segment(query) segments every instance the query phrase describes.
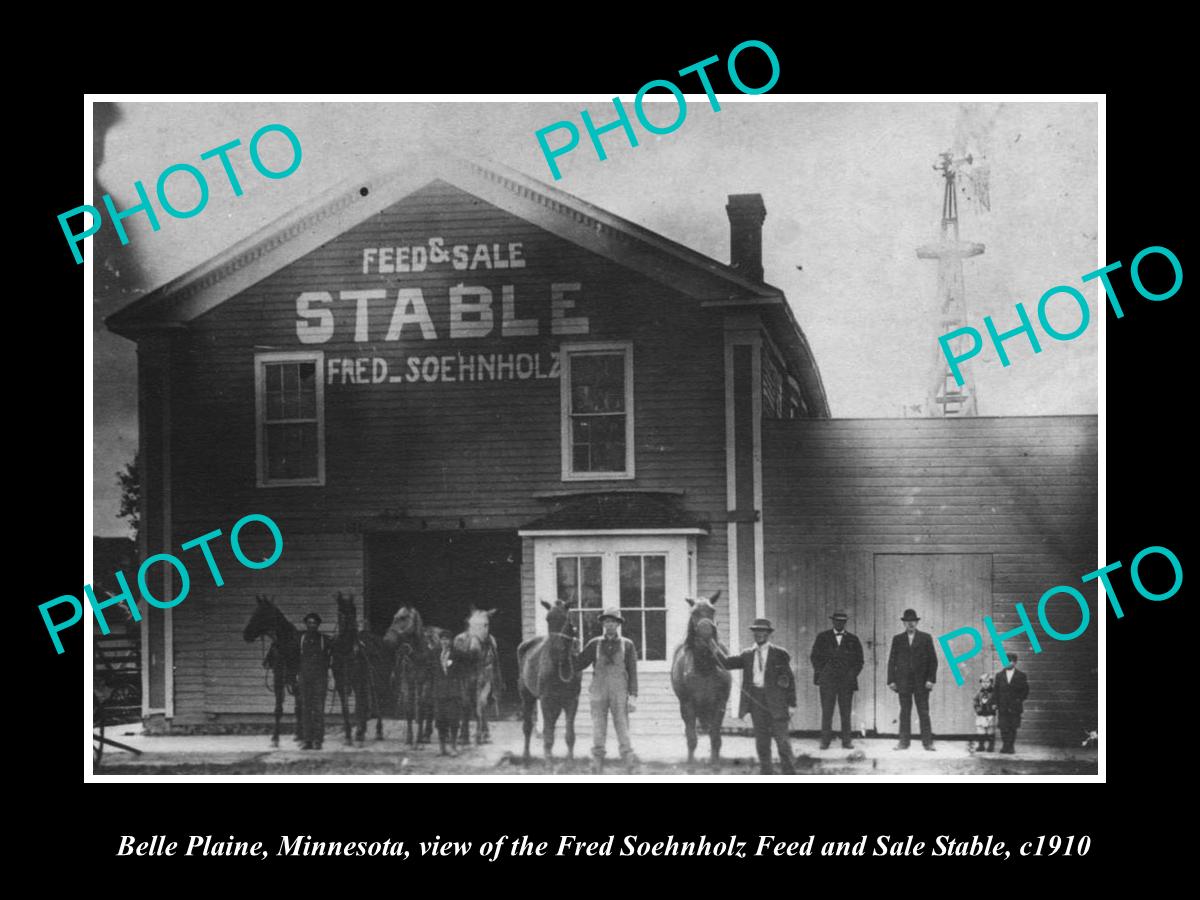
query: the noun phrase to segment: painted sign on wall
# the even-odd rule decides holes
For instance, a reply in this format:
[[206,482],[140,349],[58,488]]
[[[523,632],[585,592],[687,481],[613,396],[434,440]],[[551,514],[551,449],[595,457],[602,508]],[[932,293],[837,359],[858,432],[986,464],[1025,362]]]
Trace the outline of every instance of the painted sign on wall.
[[[343,290],[335,291],[305,291],[296,298],[296,337],[302,345],[324,344],[336,338],[361,343],[378,341],[395,342],[418,337],[423,341],[583,335],[589,334],[589,319],[574,310],[583,286],[578,282],[554,282],[549,285],[549,297],[517,297],[517,285],[468,284],[460,281],[443,289],[424,287],[374,288]],[[435,237],[422,244],[391,247],[369,247],[362,250],[362,273],[367,274],[420,273],[439,266],[454,270],[493,270],[525,268],[522,242],[457,244],[447,247],[444,238]],[[392,304],[387,330],[371,329],[371,313]],[[449,312],[438,316],[439,326],[430,312],[430,301]],[[418,362],[418,372],[425,372],[426,362]],[[504,355],[499,355],[493,367],[499,368]],[[514,372],[519,364],[515,359],[510,362]],[[345,333],[352,326],[353,338]],[[537,370],[549,373],[549,366]]]

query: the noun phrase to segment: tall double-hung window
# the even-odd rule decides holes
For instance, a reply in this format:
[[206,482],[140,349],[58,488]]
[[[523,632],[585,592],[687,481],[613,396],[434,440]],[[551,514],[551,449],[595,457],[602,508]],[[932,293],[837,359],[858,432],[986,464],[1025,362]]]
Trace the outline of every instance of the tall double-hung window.
[[562,480],[632,479],[634,475],[633,365],[632,345],[627,343],[566,345],[562,346]]
[[318,351],[257,354],[255,358],[257,481],[259,487],[283,486],[323,485],[325,476],[323,378],[323,354]]

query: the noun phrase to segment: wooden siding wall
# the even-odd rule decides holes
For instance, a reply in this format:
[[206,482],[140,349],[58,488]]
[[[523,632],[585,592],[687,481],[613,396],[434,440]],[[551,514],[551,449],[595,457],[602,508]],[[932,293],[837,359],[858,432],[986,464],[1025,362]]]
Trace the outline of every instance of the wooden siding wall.
[[[992,614],[1000,632],[1019,626],[1014,604],[1020,600],[1036,625],[1036,605],[1043,591],[1060,584],[1076,586],[1092,600],[1092,623],[1086,633],[1072,642],[1057,642],[1038,632],[1043,651],[1035,656],[1024,634],[1005,643],[1006,649],[1018,651],[1032,684],[1020,738],[1072,744],[1097,724],[1097,612],[1094,590],[1079,583],[1082,575],[1097,568],[1097,421],[1095,417],[1015,417],[960,419],[765,421],[764,426],[764,516],[768,615],[782,623],[777,636],[798,661],[802,703],[818,704],[807,659],[816,629],[828,627],[826,615],[836,606],[848,607],[853,631],[885,637],[874,649],[884,665],[891,634],[901,631],[898,621],[873,622],[887,604],[874,596],[873,558],[879,554],[990,554],[992,561]],[[1080,620],[1073,604],[1052,605],[1051,625],[1071,632]],[[978,684],[958,687],[967,706]],[[939,681],[951,677],[939,649]],[[984,628],[978,618],[945,626]],[[999,668],[989,641],[985,643],[993,669]],[[868,697],[856,697],[856,715]]]
[[[194,577],[193,596],[175,609],[176,717],[179,723],[219,713],[268,710],[258,647],[245,646],[239,637],[255,593],[273,594],[296,622],[308,608],[330,613],[336,590],[363,593],[361,528],[420,527],[423,519],[462,521],[468,529],[514,529],[553,508],[534,493],[570,490],[625,488],[682,488],[685,507],[720,524],[725,518],[723,323],[720,311],[706,311],[670,290],[442,183],[433,183],[196,320],[177,339],[173,360],[172,503],[175,534],[181,542],[256,512],[273,517],[285,535],[285,557],[272,569],[250,573],[234,563],[226,587],[202,592]],[[320,350],[329,358],[383,357],[392,373],[403,371],[402,356],[539,352],[546,358],[563,341],[633,340],[636,480],[565,482],[561,479],[560,388],[558,379],[379,384],[343,384],[340,374],[325,386],[326,485],[322,487],[256,487],[254,352]],[[526,268],[497,271],[431,267],[423,273],[362,274],[362,247],[425,245],[430,237],[444,237],[445,245],[522,242]],[[449,340],[449,290],[455,284],[484,285],[492,291],[496,333],[486,338]],[[296,299],[305,291],[329,291],[336,328],[327,343],[304,345],[298,341]],[[420,286],[439,338],[423,341],[419,327],[407,325],[401,341],[384,341],[399,288]],[[590,333],[565,337],[550,335],[550,283],[580,282],[569,316],[588,316]],[[712,537],[699,540],[699,590],[728,592],[723,525],[718,524]],[[515,287],[517,316],[540,322],[538,337],[499,337],[503,284]],[[355,301],[338,299],[339,290],[386,288],[388,296],[369,305],[369,343],[355,343]],[[533,612],[531,572],[524,572],[526,616]],[[534,556],[526,541],[525,569]]]

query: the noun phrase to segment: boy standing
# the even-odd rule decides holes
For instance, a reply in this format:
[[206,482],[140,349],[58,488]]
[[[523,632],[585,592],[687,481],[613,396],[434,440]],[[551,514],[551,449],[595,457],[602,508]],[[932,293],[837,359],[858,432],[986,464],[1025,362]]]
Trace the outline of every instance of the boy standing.
[[990,673],[980,674],[980,688],[973,700],[976,717],[976,730],[978,738],[977,744],[973,746],[969,745],[968,749],[980,752],[986,751],[990,752],[994,750],[996,715],[996,709],[994,697],[993,679]]
[[[453,636],[449,629],[438,629],[439,650],[433,665],[433,692],[434,713],[440,748],[439,756],[458,757],[457,742],[459,725],[463,716],[462,683],[459,674],[464,664],[465,654],[453,646]],[[447,737],[451,745],[447,750]]]
[[1020,724],[1023,711],[1023,703],[1029,692],[1028,682],[1025,673],[1017,669],[1018,653],[1007,653],[1008,662],[1003,671],[997,675],[994,681],[994,692],[998,721],[998,727],[1002,741],[1001,753],[1011,754],[1015,753],[1014,743],[1017,730]]

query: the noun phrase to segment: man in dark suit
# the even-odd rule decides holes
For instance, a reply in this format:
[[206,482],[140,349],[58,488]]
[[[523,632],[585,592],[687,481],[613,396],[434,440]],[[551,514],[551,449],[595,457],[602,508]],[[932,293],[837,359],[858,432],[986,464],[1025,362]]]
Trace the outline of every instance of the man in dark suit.
[[888,659],[887,680],[888,687],[899,694],[900,706],[900,740],[895,749],[907,749],[911,740],[911,711],[915,699],[920,723],[922,744],[925,750],[934,750],[929,709],[929,694],[936,680],[937,660],[931,636],[917,629],[919,618],[913,609],[906,609],[901,619],[906,630],[894,637]]
[[810,656],[814,672],[814,682],[819,688],[822,716],[820,749],[828,749],[832,739],[832,722],[835,702],[840,713],[842,747],[848,749],[853,747],[851,739],[851,710],[853,694],[858,688],[857,677],[864,665],[863,649],[858,637],[846,631],[847,613],[839,611],[832,615],[833,628],[817,635]]
[[1015,754],[1014,744],[1017,729],[1021,722],[1024,701],[1027,697],[1029,691],[1027,678],[1024,672],[1017,669],[1018,654],[1011,652],[1007,654],[1009,664],[994,678],[993,691],[997,713],[997,725],[1002,741],[1001,753]]
[[774,628],[768,619],[759,618],[750,627],[756,645],[736,656],[726,656],[717,649],[718,659],[727,669],[743,669],[741,700],[738,717],[743,718],[750,712],[755,734],[756,748],[762,774],[772,774],[771,743],[773,738],[779,754],[782,774],[795,774],[794,761],[788,730],[790,709],[796,706],[795,680],[790,665],[790,655],[768,641]]
[[321,618],[317,613],[311,612],[304,617],[305,631],[300,636],[299,662],[297,679],[298,709],[298,721],[297,733],[304,740],[301,749],[322,749],[325,733],[324,708],[328,686],[328,673],[331,663],[332,646],[330,637],[320,632]]

